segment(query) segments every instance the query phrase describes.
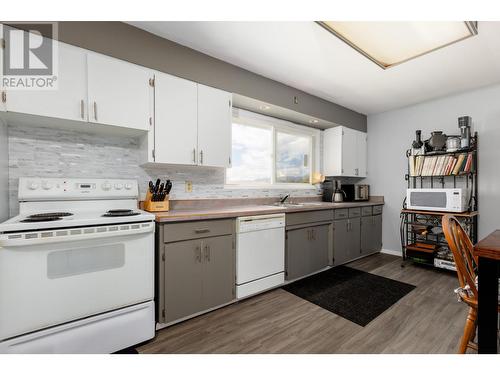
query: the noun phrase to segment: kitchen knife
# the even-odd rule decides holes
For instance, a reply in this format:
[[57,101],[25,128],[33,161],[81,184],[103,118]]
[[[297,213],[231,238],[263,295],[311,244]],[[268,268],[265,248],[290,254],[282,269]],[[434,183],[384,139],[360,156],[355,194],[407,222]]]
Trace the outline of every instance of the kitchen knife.
[[153,196],[152,200],[155,201],[157,200],[158,194],[159,189],[161,180],[158,178],[155,183],[154,188]]
[[163,181],[160,185],[159,190],[157,194],[156,199],[157,201],[161,201],[163,200],[162,197],[164,189],[164,184]]
[[149,181],[149,190],[152,195],[154,192],[154,185],[152,181]]
[[171,180],[167,180],[166,185],[166,194],[167,196],[170,192],[172,188],[172,184]]

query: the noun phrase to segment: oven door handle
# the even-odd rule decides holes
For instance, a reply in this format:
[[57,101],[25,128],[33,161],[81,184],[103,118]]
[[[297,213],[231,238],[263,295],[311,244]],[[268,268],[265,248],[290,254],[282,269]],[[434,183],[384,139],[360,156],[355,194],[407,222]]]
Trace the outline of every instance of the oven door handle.
[[[29,246],[50,244],[54,243],[84,241],[84,240],[134,235],[153,232],[155,223],[151,222],[142,223],[133,223],[102,226],[86,228],[74,228],[46,230],[42,231],[21,233],[6,233],[0,234],[0,249],[10,247],[25,247]],[[94,230],[90,234],[88,230]],[[47,236],[50,232],[51,236]]]

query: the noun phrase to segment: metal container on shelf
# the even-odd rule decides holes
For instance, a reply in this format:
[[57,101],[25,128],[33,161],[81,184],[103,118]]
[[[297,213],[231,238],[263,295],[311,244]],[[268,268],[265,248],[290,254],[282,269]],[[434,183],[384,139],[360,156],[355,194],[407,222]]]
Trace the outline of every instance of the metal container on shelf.
[[458,125],[461,131],[461,148],[470,148],[471,130],[472,118],[469,116],[463,116],[458,118]]
[[447,138],[446,134],[445,133],[444,135],[442,131],[435,131],[431,132],[431,137],[429,140],[429,144],[432,148],[434,151],[438,151],[443,150],[446,144]]
[[449,136],[446,141],[446,151],[449,152],[454,152],[461,148],[461,138],[454,136]]

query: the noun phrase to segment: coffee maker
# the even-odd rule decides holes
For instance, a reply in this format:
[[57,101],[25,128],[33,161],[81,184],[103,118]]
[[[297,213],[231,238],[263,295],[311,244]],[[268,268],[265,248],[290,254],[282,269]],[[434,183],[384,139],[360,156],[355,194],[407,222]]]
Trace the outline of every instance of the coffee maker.
[[346,196],[345,192],[341,189],[341,185],[340,181],[336,180],[325,180],[323,184],[323,201],[328,202],[341,202],[345,200]]

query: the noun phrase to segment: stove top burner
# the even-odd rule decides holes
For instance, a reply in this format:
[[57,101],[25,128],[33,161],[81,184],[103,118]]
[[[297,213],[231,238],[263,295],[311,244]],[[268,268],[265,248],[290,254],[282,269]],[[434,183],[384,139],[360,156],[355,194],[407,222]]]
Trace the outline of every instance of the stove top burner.
[[71,216],[73,215],[72,213],[64,212],[50,212],[48,213],[42,213],[30,215],[29,214],[28,218],[34,218],[61,217]]
[[134,212],[133,210],[129,209],[114,209],[106,212],[103,216],[108,217],[112,217],[131,216],[135,216],[141,214],[138,212]]
[[62,218],[57,216],[45,216],[41,217],[29,217],[23,220],[20,221],[23,222],[28,223],[37,222],[44,222],[53,221],[62,220]]
[[51,212],[47,213],[42,213],[29,215],[26,219],[20,221],[28,223],[32,222],[42,222],[53,221],[62,220],[62,217],[65,217],[73,215],[72,213],[64,212]]

